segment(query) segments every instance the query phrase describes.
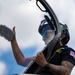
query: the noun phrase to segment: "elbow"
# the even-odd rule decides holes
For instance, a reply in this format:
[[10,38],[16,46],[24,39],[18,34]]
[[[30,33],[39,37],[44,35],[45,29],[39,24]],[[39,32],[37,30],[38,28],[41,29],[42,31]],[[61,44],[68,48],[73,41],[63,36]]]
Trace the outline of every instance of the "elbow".
[[22,60],[17,61],[17,64],[24,67],[27,67],[27,63],[25,63],[25,61],[21,59]]
[[22,66],[22,63],[19,61],[17,61],[17,64]]
[[18,62],[16,59],[16,63],[19,65],[23,65],[22,64],[19,59]]
[[65,75],[70,75],[70,73],[72,72],[67,69],[65,73]]
[[70,73],[68,72],[64,75],[70,75]]

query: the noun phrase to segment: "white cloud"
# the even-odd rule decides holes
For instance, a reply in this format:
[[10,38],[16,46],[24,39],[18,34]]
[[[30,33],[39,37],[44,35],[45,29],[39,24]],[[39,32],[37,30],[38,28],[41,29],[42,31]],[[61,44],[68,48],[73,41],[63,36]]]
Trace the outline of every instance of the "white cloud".
[[4,63],[0,61],[0,75],[6,75],[7,73],[7,67],[6,67],[5,63]]
[[10,42],[9,42],[5,39],[2,37],[0,37],[0,56],[5,52],[10,50],[11,44],[10,46]]

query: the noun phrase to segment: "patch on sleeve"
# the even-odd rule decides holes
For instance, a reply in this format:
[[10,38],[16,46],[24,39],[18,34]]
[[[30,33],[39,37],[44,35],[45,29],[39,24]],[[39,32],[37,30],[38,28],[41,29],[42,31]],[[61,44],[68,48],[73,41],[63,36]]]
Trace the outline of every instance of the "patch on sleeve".
[[75,60],[75,55],[74,51],[70,51],[70,55],[73,57],[74,57]]

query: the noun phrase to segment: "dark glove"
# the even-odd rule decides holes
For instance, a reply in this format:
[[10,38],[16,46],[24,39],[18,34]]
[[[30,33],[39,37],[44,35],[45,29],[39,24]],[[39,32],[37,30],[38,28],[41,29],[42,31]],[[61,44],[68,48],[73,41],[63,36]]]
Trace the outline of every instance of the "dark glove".
[[14,33],[11,29],[4,25],[0,25],[0,36],[1,36],[8,40],[9,41],[11,41],[13,39]]

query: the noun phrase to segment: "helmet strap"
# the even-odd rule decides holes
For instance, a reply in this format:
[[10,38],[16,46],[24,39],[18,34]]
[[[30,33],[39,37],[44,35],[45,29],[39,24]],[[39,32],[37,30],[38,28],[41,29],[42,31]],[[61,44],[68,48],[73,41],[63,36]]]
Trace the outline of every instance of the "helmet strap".
[[63,45],[61,41],[59,43],[61,47]]

